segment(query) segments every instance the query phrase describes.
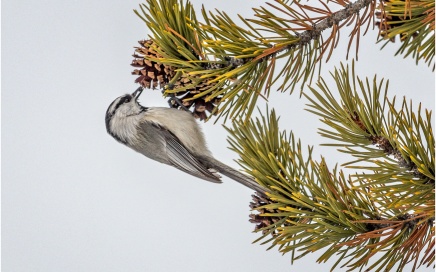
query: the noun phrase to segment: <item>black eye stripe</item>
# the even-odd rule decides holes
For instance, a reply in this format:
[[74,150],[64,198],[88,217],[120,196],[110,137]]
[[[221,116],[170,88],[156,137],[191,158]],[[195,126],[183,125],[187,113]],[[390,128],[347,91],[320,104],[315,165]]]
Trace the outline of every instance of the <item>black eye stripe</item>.
[[[106,112],[106,118],[108,118],[113,115],[116,111],[121,105],[130,101],[132,97],[131,95],[127,94],[126,96],[120,97],[118,101],[116,100],[113,102],[111,104],[108,108]],[[113,103],[117,102],[116,103],[116,104]]]
[[121,97],[117,104],[115,106],[113,110],[113,114],[122,104],[130,102],[131,98],[132,98],[131,95],[126,95],[122,97]]
[[120,100],[116,107],[115,108],[115,109],[119,107],[121,105],[125,103],[130,102],[131,98],[131,95],[125,95],[127,96],[123,96]]

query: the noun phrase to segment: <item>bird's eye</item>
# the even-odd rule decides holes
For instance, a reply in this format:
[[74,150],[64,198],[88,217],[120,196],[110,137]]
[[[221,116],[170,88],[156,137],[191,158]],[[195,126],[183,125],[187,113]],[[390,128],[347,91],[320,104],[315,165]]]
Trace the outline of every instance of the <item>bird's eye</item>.
[[130,97],[126,97],[125,99],[125,103],[129,103],[131,99]]

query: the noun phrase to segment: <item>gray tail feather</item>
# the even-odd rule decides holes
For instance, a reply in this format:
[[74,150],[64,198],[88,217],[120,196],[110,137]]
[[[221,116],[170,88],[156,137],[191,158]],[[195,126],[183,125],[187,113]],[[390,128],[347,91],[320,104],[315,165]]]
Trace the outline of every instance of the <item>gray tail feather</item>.
[[235,169],[213,158],[208,157],[204,159],[210,163],[209,167],[214,168],[219,172],[224,175],[232,179],[253,190],[265,196],[265,192],[269,192],[271,191],[267,188],[263,187],[257,183],[254,179],[248,176],[243,174]]

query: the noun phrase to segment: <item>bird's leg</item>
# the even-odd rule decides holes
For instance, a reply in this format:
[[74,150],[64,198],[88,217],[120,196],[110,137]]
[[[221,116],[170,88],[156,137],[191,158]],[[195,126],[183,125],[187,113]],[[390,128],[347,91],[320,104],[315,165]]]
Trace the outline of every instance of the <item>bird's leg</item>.
[[[184,110],[189,112],[189,108],[183,105],[183,103],[180,98],[179,98],[173,93],[168,93],[169,98],[168,103],[171,109],[172,108],[177,108],[179,107],[183,109]],[[162,92],[164,93],[167,90],[173,90],[174,86],[174,85],[170,83],[168,84],[167,84]]]

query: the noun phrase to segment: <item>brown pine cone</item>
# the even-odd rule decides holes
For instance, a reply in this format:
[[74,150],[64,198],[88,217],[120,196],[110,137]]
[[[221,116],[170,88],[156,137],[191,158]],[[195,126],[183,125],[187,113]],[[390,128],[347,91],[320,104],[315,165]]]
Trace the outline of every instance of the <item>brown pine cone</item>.
[[[262,208],[264,209],[255,210],[259,213],[255,214],[250,214],[249,217],[250,217],[249,222],[256,224],[255,231],[273,225],[281,219],[280,217],[270,216],[266,216],[262,214],[269,213],[279,213],[279,211],[275,209],[266,209]],[[252,202],[250,202],[250,208],[255,209],[265,205],[273,203],[271,200],[266,197],[261,195],[257,193],[252,195]],[[264,234],[268,233],[271,230],[265,229],[261,231]],[[273,230],[272,234],[273,236],[277,233]]]
[[158,87],[163,88],[165,84],[167,84],[175,74],[174,67],[173,67],[152,61],[146,58],[159,58],[163,57],[156,51],[156,44],[151,40],[143,40],[138,42],[142,47],[135,47],[135,53],[132,57],[136,58],[132,61],[131,65],[138,68],[143,68],[141,69],[135,69],[131,74],[140,76],[134,81],[146,88],[150,88],[154,89]]

